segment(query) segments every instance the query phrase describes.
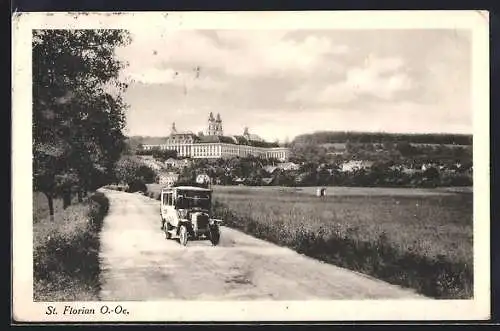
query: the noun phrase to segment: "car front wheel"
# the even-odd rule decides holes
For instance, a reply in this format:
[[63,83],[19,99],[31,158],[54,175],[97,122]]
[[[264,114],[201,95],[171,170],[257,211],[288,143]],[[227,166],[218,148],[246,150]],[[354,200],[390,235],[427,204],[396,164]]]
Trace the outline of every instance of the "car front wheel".
[[179,241],[181,245],[185,246],[187,245],[188,237],[188,233],[187,228],[185,225],[181,225],[179,232]]
[[220,238],[220,231],[218,227],[214,227],[210,229],[210,240],[213,246],[215,246],[219,244]]

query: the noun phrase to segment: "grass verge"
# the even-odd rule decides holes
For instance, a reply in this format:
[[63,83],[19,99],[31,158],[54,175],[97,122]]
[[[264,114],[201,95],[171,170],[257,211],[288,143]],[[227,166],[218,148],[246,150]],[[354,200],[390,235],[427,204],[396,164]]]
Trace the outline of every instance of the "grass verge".
[[106,215],[109,207],[109,201],[103,193],[98,192],[79,204],[73,205],[56,214],[53,222],[48,218],[35,223],[33,228],[34,296],[34,301],[84,301],[97,300],[100,288],[99,279],[99,234],[104,216]]

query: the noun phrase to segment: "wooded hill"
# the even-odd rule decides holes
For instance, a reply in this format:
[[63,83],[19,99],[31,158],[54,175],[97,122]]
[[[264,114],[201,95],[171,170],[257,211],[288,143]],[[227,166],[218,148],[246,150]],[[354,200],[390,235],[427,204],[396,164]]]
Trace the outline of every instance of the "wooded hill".
[[395,143],[402,142],[406,142],[414,144],[462,145],[472,145],[472,135],[460,134],[433,133],[431,134],[408,134],[396,133],[374,132],[354,132],[346,131],[342,132],[328,131],[319,131],[314,133],[298,135],[293,141],[292,144],[315,144],[338,143],[344,143],[348,142],[355,143],[378,143],[391,142]]

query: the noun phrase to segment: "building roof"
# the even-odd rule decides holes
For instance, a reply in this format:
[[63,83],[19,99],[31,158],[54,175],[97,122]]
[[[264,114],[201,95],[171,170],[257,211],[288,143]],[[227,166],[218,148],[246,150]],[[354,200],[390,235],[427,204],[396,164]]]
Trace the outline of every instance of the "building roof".
[[174,137],[178,137],[181,136],[179,137],[192,136],[197,136],[191,131],[181,131],[179,132],[180,131],[173,133],[170,135]]
[[298,167],[300,166],[292,162],[283,162],[285,163],[280,163],[279,162],[278,167],[282,168],[293,167]]
[[197,142],[202,143],[215,143],[220,142],[220,141],[218,136],[210,135],[204,135],[202,136],[198,136]]
[[219,141],[222,143],[227,143],[229,144],[233,143],[234,145],[234,141],[231,137],[225,136],[219,136]]
[[248,145],[249,143],[249,141],[243,136],[238,135],[234,135],[233,138],[236,142],[237,144],[244,145]]
[[257,147],[264,147],[266,148],[279,147],[279,144],[270,142],[260,141],[253,140],[249,140],[249,144],[252,146]]
[[269,165],[267,166],[266,166],[263,168],[266,172],[271,173],[272,173],[279,168],[277,166],[273,166]]
[[220,143],[235,144],[235,141],[232,137],[226,136],[206,135],[202,136],[198,136],[197,143]]

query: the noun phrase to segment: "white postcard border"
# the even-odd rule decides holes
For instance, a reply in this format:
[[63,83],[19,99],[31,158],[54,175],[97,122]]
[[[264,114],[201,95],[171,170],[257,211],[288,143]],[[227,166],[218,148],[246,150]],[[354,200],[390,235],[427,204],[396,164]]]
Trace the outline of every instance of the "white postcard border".
[[[161,13],[157,12],[96,13],[16,13],[13,19],[12,58],[13,101],[12,108],[13,142],[12,146],[13,244],[13,316],[16,321],[55,322],[65,321],[70,322],[157,321],[254,321],[417,320],[473,320],[490,318],[490,227],[489,106],[489,36],[488,13],[484,11],[360,11],[356,12],[188,12]],[[39,303],[33,302],[32,197],[31,80],[31,29],[129,28],[133,26],[145,28],[158,25],[166,29],[389,29],[467,29],[473,32],[473,65],[472,90],[474,130],[473,137],[474,193],[474,300],[373,300],[299,301],[238,301],[194,302],[184,301]],[[47,307],[52,305],[61,310],[67,305],[90,308],[98,311],[104,306],[111,308],[119,306],[130,314],[58,315],[46,315]]]

